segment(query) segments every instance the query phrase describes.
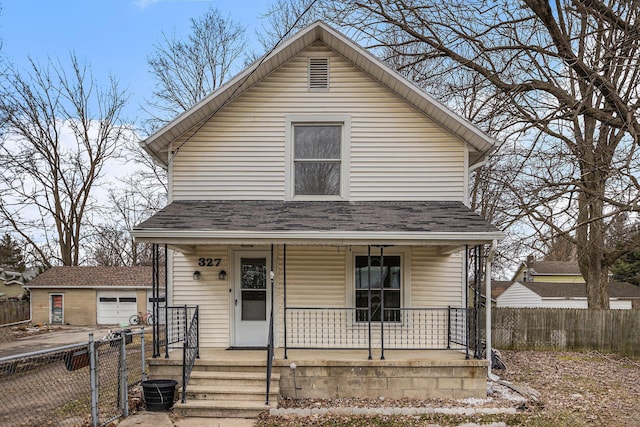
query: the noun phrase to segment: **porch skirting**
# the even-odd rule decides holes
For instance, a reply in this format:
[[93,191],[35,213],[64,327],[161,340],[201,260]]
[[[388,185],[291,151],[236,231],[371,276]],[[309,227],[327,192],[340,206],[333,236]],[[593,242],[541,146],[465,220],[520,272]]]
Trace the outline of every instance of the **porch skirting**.
[[[466,360],[463,353],[456,351],[385,351],[385,360],[375,359],[367,361],[367,353],[363,351],[288,351],[288,359],[283,359],[282,349],[277,349],[276,358],[273,362],[273,372],[280,374],[279,387],[281,398],[368,398],[417,399],[439,398],[443,399],[486,398],[486,379],[488,360]],[[193,370],[224,371],[266,372],[266,352],[251,350],[231,350],[203,348],[199,359]],[[167,359],[159,358],[150,360],[150,378],[172,378],[180,381],[181,365],[180,355],[176,354]]]

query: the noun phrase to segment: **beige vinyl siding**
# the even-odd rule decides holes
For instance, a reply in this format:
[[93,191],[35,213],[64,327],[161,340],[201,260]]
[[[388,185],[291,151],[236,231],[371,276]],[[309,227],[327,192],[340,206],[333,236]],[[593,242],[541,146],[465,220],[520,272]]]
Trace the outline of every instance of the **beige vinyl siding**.
[[[287,246],[286,261],[286,267],[287,307],[292,308],[344,308],[346,299],[346,287],[345,283],[346,267],[345,247],[339,247]],[[345,320],[343,311],[323,311],[289,310],[288,315],[290,319],[288,337],[305,337],[315,336],[322,340],[328,341],[335,330],[346,330],[346,324],[339,319]],[[284,345],[284,329],[283,262],[283,252],[281,247],[278,248],[277,276],[278,314],[277,345]],[[327,319],[332,319],[331,324],[317,321],[323,317]],[[290,338],[289,345],[293,344]],[[305,341],[301,338],[299,342]]]
[[411,286],[410,295],[412,307],[439,308],[450,306],[455,307],[464,307],[463,274],[463,257],[460,253],[448,256],[438,255],[437,248],[423,247],[416,247],[412,249],[411,264]]
[[291,307],[344,307],[346,298],[345,293],[345,248],[327,247],[289,247],[287,249],[287,305]]
[[[199,305],[200,344],[205,347],[229,347],[230,318],[229,309],[229,278],[231,277],[229,264],[228,251],[226,247],[198,247],[198,252],[193,254],[174,253],[173,260],[173,298],[172,305],[176,306],[185,305]],[[220,266],[214,267],[198,266],[199,257],[210,258],[221,258]],[[226,280],[219,280],[218,276],[219,270],[224,270],[228,273]],[[197,281],[193,280],[193,274],[196,270],[201,272],[201,278]]]
[[[173,149],[180,148],[173,161],[171,189],[173,200],[206,199],[282,200],[285,196],[285,121],[287,115],[348,115],[351,119],[350,151],[349,196],[351,200],[447,200],[464,201],[464,179],[465,151],[463,142],[411,107],[339,56],[319,44],[296,57],[217,113],[210,121],[183,145],[184,139],[174,144]],[[330,60],[330,89],[326,91],[308,91],[308,58],[328,55]]]

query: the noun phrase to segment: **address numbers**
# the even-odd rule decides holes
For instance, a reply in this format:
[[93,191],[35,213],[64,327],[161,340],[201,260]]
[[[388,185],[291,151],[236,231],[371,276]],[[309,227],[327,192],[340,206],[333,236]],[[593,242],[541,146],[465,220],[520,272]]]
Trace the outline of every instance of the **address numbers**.
[[199,258],[198,261],[198,265],[204,267],[210,267],[219,266],[221,262],[221,258]]

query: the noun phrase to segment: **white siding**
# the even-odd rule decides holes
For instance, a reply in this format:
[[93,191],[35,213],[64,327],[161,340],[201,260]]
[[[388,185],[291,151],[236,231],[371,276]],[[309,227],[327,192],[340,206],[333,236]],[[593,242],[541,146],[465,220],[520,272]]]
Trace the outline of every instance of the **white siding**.
[[[434,122],[428,119],[339,56],[322,46],[314,46],[293,59],[219,112],[183,146],[181,140],[173,145],[181,148],[173,161],[171,191],[173,200],[206,199],[282,200],[285,196],[285,119],[287,115],[316,114],[349,114],[351,118],[349,195],[352,200],[443,200],[464,201],[464,176],[465,154],[464,143]],[[309,56],[330,55],[330,89],[326,91],[309,91],[307,87],[307,65]]]
[[[541,307],[548,308],[580,308],[584,309],[588,308],[588,304],[586,298],[564,299],[542,298]],[[610,300],[610,309],[631,309],[632,307],[631,301],[615,300]]]
[[[205,347],[229,347],[230,316],[229,312],[230,302],[229,284],[230,270],[228,251],[226,247],[199,247],[197,253],[186,255],[176,252],[173,258],[173,296],[172,305],[176,306],[183,305],[199,305],[200,333],[200,344]],[[221,264],[216,267],[205,267],[197,265],[199,257],[210,258],[221,258]],[[227,280],[219,280],[218,275],[219,271],[224,269],[227,273]],[[193,280],[193,274],[196,270],[201,272],[201,278],[197,281]]]
[[541,297],[537,294],[521,284],[516,282],[507,288],[501,295],[496,298],[496,307],[541,307],[542,301]]
[[440,308],[449,306],[456,307],[464,307],[464,295],[462,283],[463,265],[463,257],[459,254],[448,256],[439,255],[436,248],[423,247],[412,249],[411,264],[411,287],[410,294],[412,307]]

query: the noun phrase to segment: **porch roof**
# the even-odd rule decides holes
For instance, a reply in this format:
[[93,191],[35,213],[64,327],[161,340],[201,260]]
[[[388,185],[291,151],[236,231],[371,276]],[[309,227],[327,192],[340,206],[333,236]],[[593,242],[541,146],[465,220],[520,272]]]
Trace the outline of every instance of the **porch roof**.
[[270,243],[311,244],[397,244],[457,246],[467,244],[488,243],[495,239],[500,239],[504,236],[498,229],[460,202],[399,201],[353,202],[337,201],[207,201],[184,200],[173,202],[132,230],[134,237],[140,241],[173,245],[220,244],[266,244]]

